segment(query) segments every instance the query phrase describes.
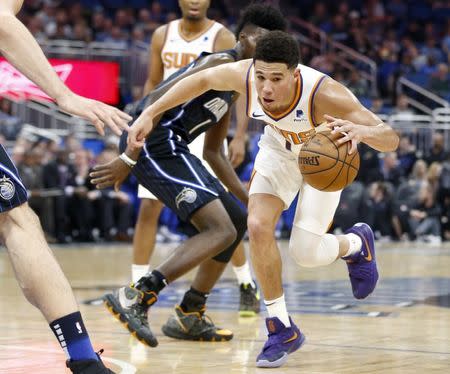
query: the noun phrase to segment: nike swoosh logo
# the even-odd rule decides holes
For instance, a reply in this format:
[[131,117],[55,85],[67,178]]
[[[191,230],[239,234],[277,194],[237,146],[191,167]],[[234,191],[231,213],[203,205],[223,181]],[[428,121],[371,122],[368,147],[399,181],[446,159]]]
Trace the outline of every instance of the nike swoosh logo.
[[286,343],[285,344],[293,341],[298,338],[298,333],[295,331],[293,336],[287,340],[282,343]]
[[367,241],[366,238],[363,238],[365,245],[367,249],[368,255],[363,257],[365,258],[364,259],[369,262],[372,261],[372,256],[370,248],[370,246],[369,246]]
[[252,115],[252,117],[256,118],[265,116],[265,114],[260,114],[253,112]]

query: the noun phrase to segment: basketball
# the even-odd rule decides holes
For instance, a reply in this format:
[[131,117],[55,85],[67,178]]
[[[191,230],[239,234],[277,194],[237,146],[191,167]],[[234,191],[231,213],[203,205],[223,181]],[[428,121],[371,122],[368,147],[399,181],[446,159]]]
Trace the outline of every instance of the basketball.
[[344,135],[339,133],[333,134],[329,131],[316,133],[308,142],[303,145],[298,159],[300,170],[306,183],[319,190],[328,192],[341,190],[353,182],[357,175],[360,164],[360,159],[358,151],[349,156],[348,151],[351,146],[350,142],[338,145],[336,141]]

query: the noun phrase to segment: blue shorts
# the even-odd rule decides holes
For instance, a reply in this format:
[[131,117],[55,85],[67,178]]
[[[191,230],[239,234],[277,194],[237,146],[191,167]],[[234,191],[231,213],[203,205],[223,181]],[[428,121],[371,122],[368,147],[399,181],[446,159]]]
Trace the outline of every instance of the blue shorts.
[[[140,184],[150,191],[162,202],[176,213],[182,220],[187,221],[194,212],[208,203],[218,198],[221,193],[226,193],[218,179],[212,176],[197,157],[190,153],[186,141],[172,131],[159,125],[150,135],[132,171]],[[121,139],[121,152],[125,150],[127,133],[124,132]]]
[[17,170],[15,166],[2,145],[0,145],[0,213],[8,211],[26,202],[27,200],[27,191],[20,178]]

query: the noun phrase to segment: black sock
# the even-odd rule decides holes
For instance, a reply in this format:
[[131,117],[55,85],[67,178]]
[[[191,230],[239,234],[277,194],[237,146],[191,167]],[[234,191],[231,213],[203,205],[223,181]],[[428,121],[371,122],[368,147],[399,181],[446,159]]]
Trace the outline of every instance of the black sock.
[[180,305],[181,309],[186,313],[191,312],[204,312],[206,302],[209,294],[198,291],[191,287],[185,294],[182,301]]
[[143,277],[136,283],[135,287],[140,290],[146,292],[155,292],[157,295],[168,283],[166,279],[163,274],[156,270],[153,270],[151,273]]

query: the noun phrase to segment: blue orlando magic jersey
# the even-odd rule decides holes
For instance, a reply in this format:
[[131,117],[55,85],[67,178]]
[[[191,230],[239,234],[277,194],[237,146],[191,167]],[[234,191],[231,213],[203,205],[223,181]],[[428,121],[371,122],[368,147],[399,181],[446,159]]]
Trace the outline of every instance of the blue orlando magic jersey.
[[[188,143],[192,142],[195,138],[219,122],[228,111],[232,103],[234,92],[226,91],[218,91],[210,90],[184,104],[166,111],[157,125],[147,139],[147,144],[152,145],[164,141],[168,130]],[[170,77],[155,88],[156,89],[179,76],[196,65],[201,58],[208,55],[221,54],[229,54],[235,62],[237,58],[236,50],[230,50],[213,53],[208,53],[204,52],[193,62],[170,76]],[[151,99],[151,93],[144,98],[138,106],[136,115],[139,115],[148,105],[148,103]]]

